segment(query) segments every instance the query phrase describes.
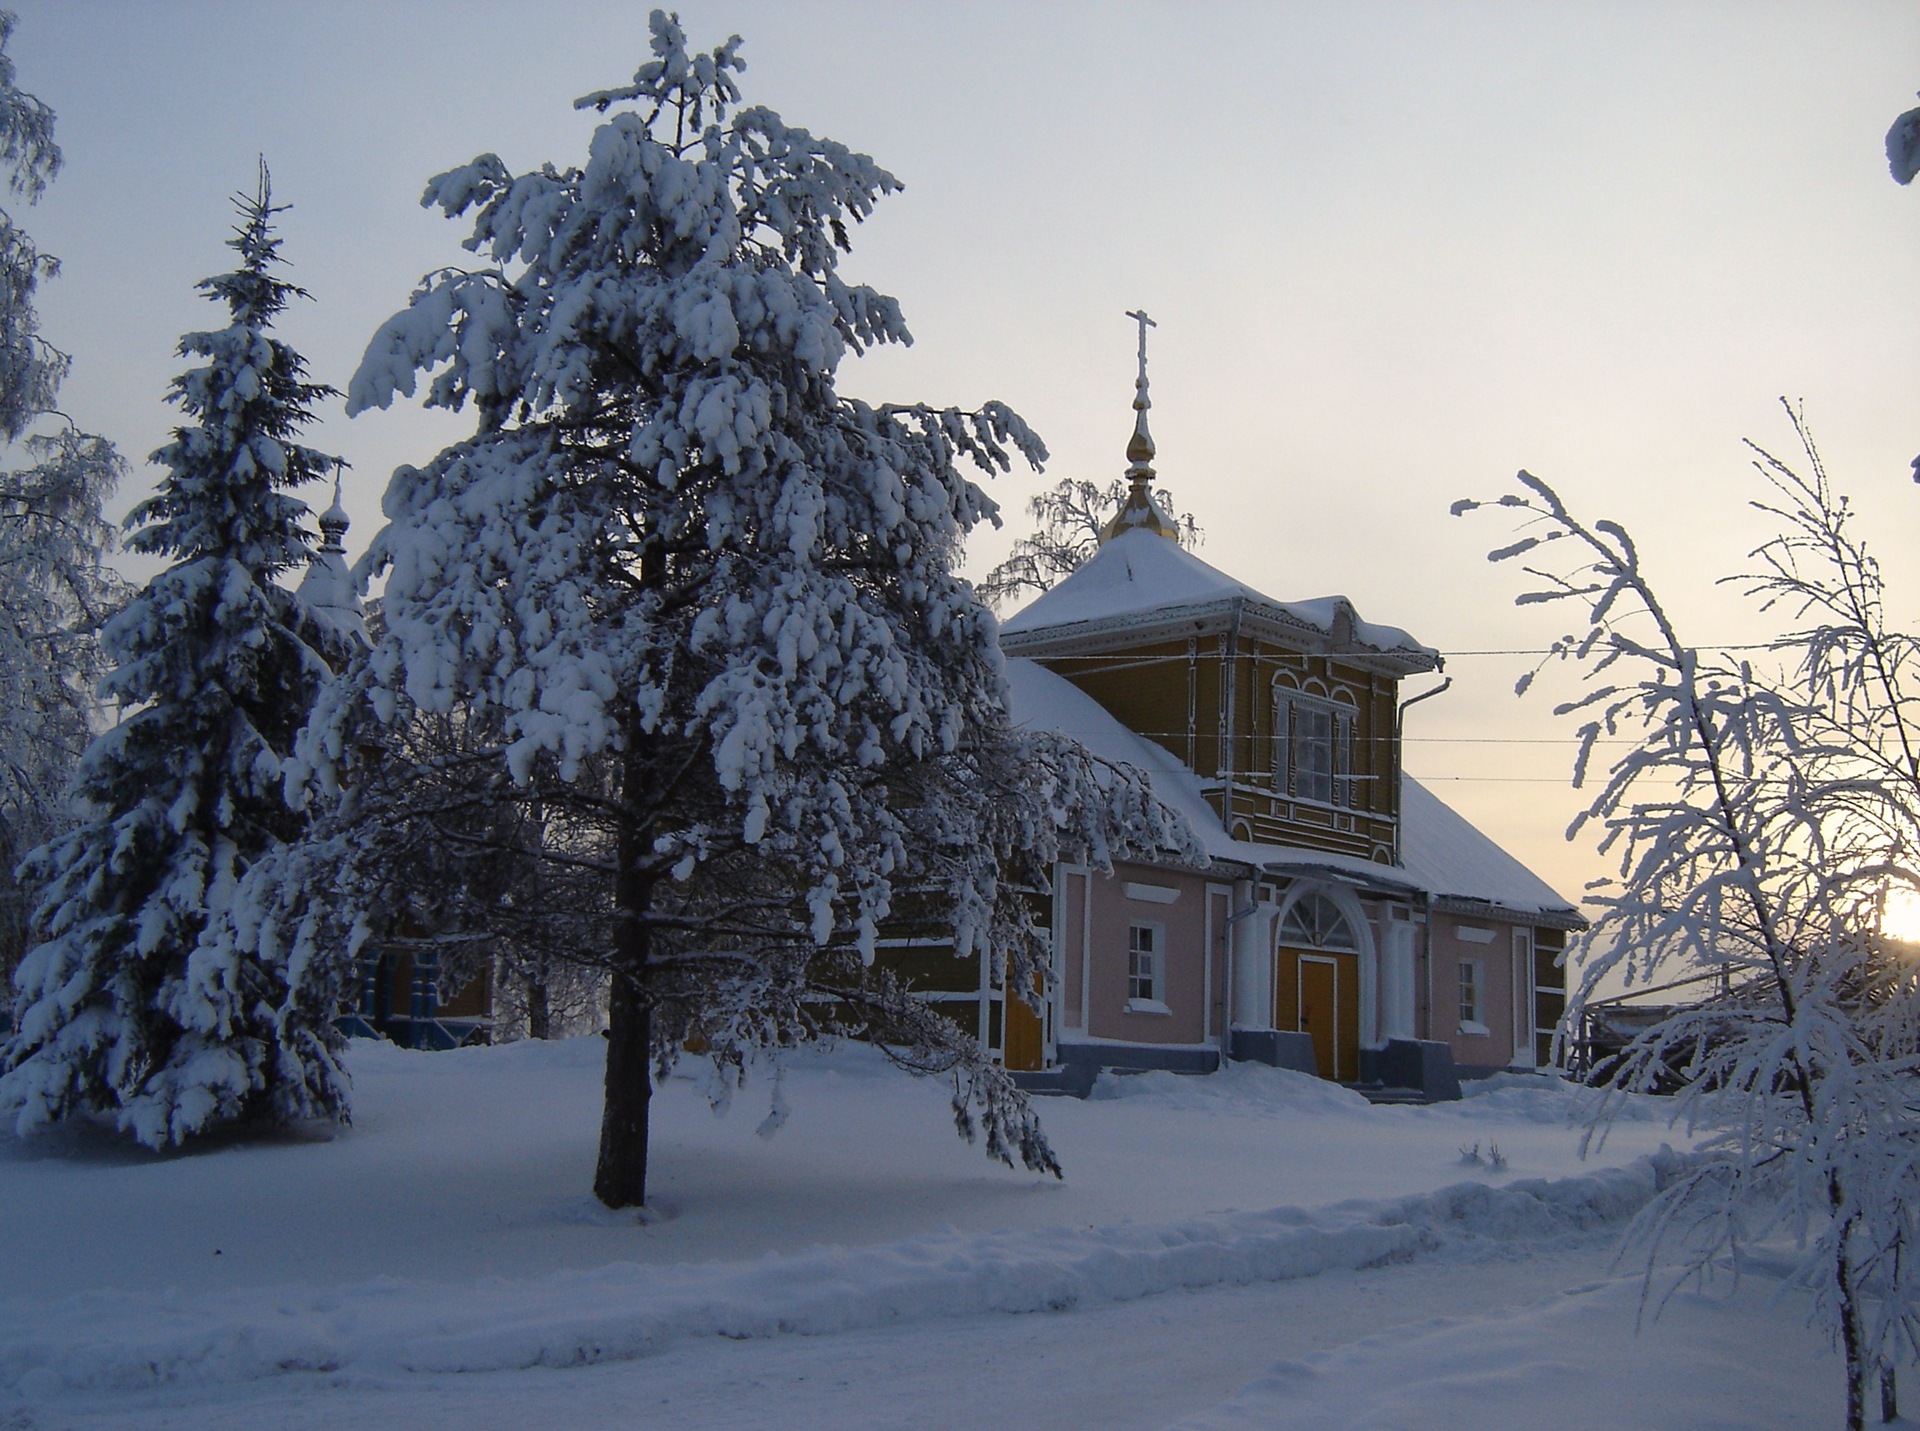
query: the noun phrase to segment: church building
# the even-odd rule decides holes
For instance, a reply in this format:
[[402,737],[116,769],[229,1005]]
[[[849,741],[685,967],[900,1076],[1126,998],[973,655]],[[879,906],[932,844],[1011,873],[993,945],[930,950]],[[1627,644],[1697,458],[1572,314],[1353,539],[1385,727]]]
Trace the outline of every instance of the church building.
[[1143,323],[1127,494],[1090,560],[1002,623],[1015,725],[1070,734],[1104,758],[1136,766],[1199,833],[1207,865],[1117,863],[1111,873],[1066,864],[1056,869],[1050,909],[1054,975],[1039,1016],[982,975],[979,989],[933,995],[977,1002],[979,1036],[1030,1086],[1084,1089],[1100,1068],[1214,1071],[1224,1059],[1253,1059],[1355,1084],[1381,1097],[1438,1099],[1458,1096],[1458,1077],[1545,1066],[1565,998],[1560,958],[1568,932],[1585,927],[1577,909],[1401,769],[1403,683],[1440,672],[1442,657],[1401,629],[1366,622],[1344,597],[1282,602],[1212,567],[1181,545],[1176,524],[1155,504]]

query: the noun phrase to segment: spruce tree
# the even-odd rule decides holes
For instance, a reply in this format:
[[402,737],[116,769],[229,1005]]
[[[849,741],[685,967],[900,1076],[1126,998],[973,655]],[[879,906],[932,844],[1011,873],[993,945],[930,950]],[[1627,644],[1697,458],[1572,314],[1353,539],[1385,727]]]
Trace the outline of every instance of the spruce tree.
[[252,952],[232,936],[235,894],[252,865],[302,829],[282,794],[281,766],[328,670],[331,636],[275,579],[309,561],[308,508],[291,490],[337,469],[339,462],[294,440],[330,389],[306,380],[304,360],[270,329],[300,289],[274,273],[280,258],[265,164],[255,195],[236,197],[238,268],[198,285],[228,311],[227,327],[182,337],[179,353],[203,361],[176,378],[169,397],[186,419],[152,460],[165,470],[158,492],[130,515],[132,549],[172,560],[104,629],[103,644],[112,668],[102,689],[127,714],[89,746],[80,766],[81,825],[35,854],[28,869],[42,881],[33,948],[16,972],[16,1027],[0,1065],[0,1102],[23,1133],[84,1111],[105,1114],[148,1146],[174,1144],[222,1119],[337,1114],[345,1109],[331,1026],[339,972],[326,964]]

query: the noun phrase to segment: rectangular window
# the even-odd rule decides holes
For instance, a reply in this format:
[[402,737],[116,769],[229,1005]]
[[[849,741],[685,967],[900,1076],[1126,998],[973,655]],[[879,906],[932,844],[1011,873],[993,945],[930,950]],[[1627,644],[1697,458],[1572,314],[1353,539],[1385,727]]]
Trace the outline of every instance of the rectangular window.
[[1355,803],[1352,767],[1353,714],[1350,708],[1306,696],[1276,695],[1274,725],[1274,768],[1276,789],[1302,800],[1347,807]]
[[1459,1015],[1460,1031],[1464,1033],[1485,1033],[1482,1002],[1483,974],[1482,960],[1464,959],[1459,962]]
[[1295,793],[1302,799],[1330,803],[1333,795],[1334,758],[1334,718],[1331,710],[1304,705],[1298,712],[1294,754],[1295,762]]
[[1158,928],[1149,924],[1135,924],[1130,927],[1129,944],[1129,970],[1128,999],[1155,1001],[1160,998],[1160,981],[1158,975]]
[[1165,1001],[1165,926],[1159,923],[1137,922],[1129,926],[1126,1012],[1165,1015],[1171,1013]]

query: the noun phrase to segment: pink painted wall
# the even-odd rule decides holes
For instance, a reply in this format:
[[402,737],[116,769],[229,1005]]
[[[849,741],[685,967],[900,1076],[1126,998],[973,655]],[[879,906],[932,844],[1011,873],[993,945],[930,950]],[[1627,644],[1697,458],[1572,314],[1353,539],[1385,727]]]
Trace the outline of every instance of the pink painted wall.
[[[1432,1038],[1449,1043],[1456,1064],[1505,1067],[1511,1062],[1515,1047],[1513,1024],[1513,924],[1505,922],[1435,912],[1431,913],[1432,1001]],[[1460,963],[1467,959],[1479,960],[1482,969],[1480,1022],[1490,1031],[1484,1035],[1460,1033]],[[1492,930],[1492,942],[1476,943],[1458,937],[1459,926]]]
[[[1147,1044],[1197,1044],[1203,1041],[1206,976],[1206,877],[1146,867],[1116,865],[1113,875],[1092,877],[1089,1026],[1086,1032],[1095,1037]],[[1127,966],[1129,927],[1136,921],[1160,924],[1165,930],[1164,991],[1160,997],[1171,1013],[1127,1012]],[[1123,887],[1129,882],[1178,889],[1178,897],[1172,905],[1127,899]],[[1068,962],[1076,962],[1077,938],[1067,944]],[[1071,987],[1077,1010],[1078,987]]]

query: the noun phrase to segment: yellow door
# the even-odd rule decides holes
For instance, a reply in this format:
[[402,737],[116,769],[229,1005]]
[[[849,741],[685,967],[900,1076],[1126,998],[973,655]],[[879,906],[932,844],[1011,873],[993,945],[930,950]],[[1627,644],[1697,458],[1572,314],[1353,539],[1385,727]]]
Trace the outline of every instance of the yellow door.
[[1011,1071],[1033,1071],[1042,1068],[1044,1039],[1041,1019],[1014,991],[1008,990],[1003,1000],[1003,1066]]
[[1302,955],[1299,960],[1298,1017],[1300,1031],[1309,1033],[1312,1037],[1318,1074],[1323,1078],[1335,1079],[1340,1072],[1339,1005],[1338,967],[1333,959]]

